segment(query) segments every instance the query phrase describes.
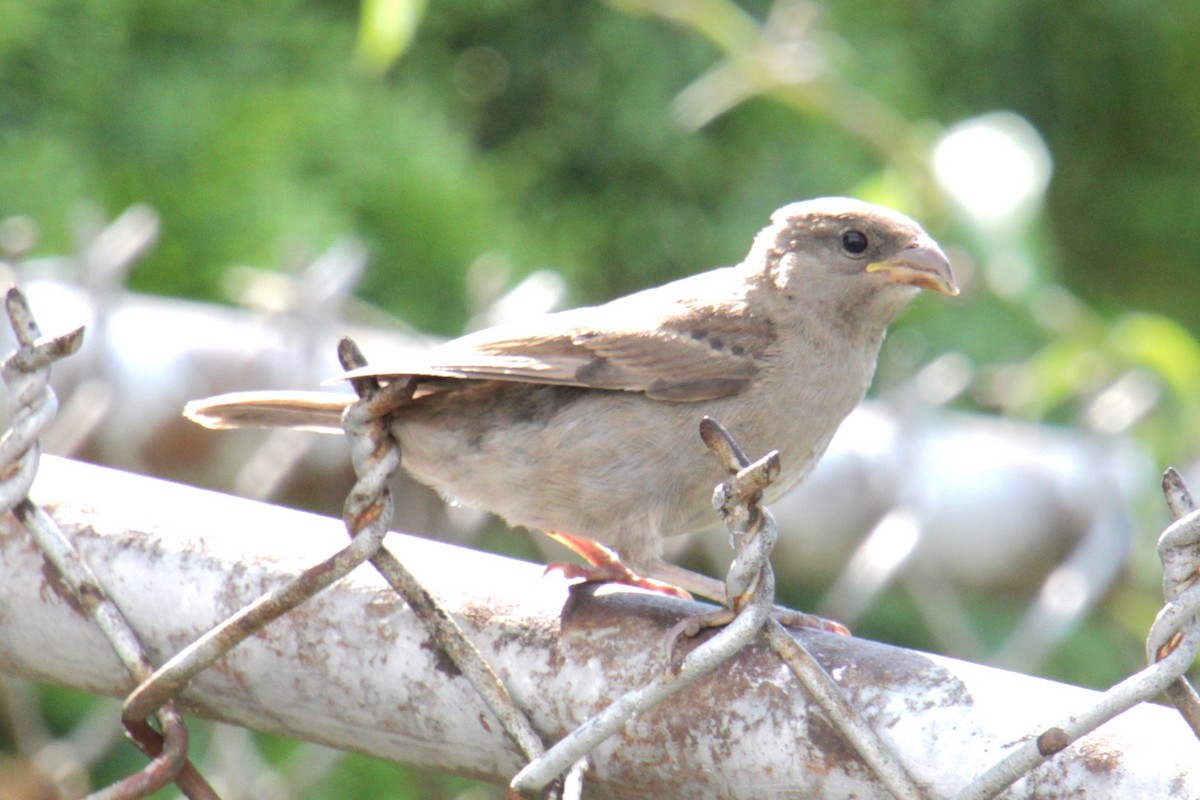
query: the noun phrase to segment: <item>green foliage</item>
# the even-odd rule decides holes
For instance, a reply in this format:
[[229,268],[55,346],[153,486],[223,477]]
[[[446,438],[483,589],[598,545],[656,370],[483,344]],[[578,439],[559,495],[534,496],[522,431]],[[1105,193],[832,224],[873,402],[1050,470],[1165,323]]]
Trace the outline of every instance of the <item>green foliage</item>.
[[572,279],[581,300],[604,297],[738,259],[771,208],[799,196],[844,191],[873,165],[865,150],[827,125],[760,101],[696,134],[674,125],[668,111],[672,97],[715,58],[711,48],[671,30],[591,4],[563,4],[534,10],[521,4],[438,8],[389,75],[378,79],[358,69],[352,56],[357,20],[345,9],[308,3],[120,4],[93,2],[71,7],[49,3],[16,15],[25,36],[8,35],[0,52],[0,158],[9,168],[0,173],[0,215],[28,213],[46,225],[45,248],[58,252],[70,245],[64,212],[80,199],[94,200],[112,214],[132,202],[147,202],[163,215],[165,240],[133,278],[138,289],[217,298],[220,270],[230,263],[274,263],[294,239],[316,249],[348,231],[362,235],[373,249],[373,269],[361,292],[419,325],[449,332],[465,319],[461,274],[481,254],[497,251],[521,273],[552,265]]

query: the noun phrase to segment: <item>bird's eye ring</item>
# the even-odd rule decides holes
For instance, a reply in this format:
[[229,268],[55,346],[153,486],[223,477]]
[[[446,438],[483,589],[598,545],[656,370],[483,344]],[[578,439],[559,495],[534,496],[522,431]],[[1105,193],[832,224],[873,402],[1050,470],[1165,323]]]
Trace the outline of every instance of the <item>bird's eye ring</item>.
[[841,247],[848,253],[852,255],[859,255],[866,251],[869,243],[866,235],[860,231],[855,229],[851,229],[843,233],[841,237]]

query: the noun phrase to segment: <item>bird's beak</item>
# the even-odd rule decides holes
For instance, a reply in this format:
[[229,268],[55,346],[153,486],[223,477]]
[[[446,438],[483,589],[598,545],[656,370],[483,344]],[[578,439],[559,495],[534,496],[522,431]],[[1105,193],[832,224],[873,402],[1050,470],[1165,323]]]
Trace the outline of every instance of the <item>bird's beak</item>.
[[909,245],[896,256],[883,261],[869,263],[865,270],[870,273],[882,273],[889,281],[906,284],[952,296],[959,295],[959,289],[956,283],[948,260],[936,243],[928,239],[923,239]]

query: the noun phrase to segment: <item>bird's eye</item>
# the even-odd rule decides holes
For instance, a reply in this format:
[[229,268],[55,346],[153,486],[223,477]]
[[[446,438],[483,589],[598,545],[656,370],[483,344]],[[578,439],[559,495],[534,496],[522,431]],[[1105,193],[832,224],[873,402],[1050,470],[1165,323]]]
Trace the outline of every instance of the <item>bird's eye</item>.
[[841,244],[843,249],[848,253],[852,255],[858,255],[863,253],[868,247],[868,239],[866,235],[858,230],[852,229],[843,233],[841,237]]

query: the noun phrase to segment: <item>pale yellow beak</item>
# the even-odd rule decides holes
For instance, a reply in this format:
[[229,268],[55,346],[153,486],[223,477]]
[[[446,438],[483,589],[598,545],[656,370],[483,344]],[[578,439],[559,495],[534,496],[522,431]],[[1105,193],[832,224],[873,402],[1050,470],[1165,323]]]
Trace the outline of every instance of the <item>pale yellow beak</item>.
[[949,261],[936,243],[927,239],[910,245],[893,258],[868,264],[865,270],[870,273],[881,273],[892,282],[909,284],[922,289],[933,291],[952,296],[959,295],[959,289],[955,281]]

